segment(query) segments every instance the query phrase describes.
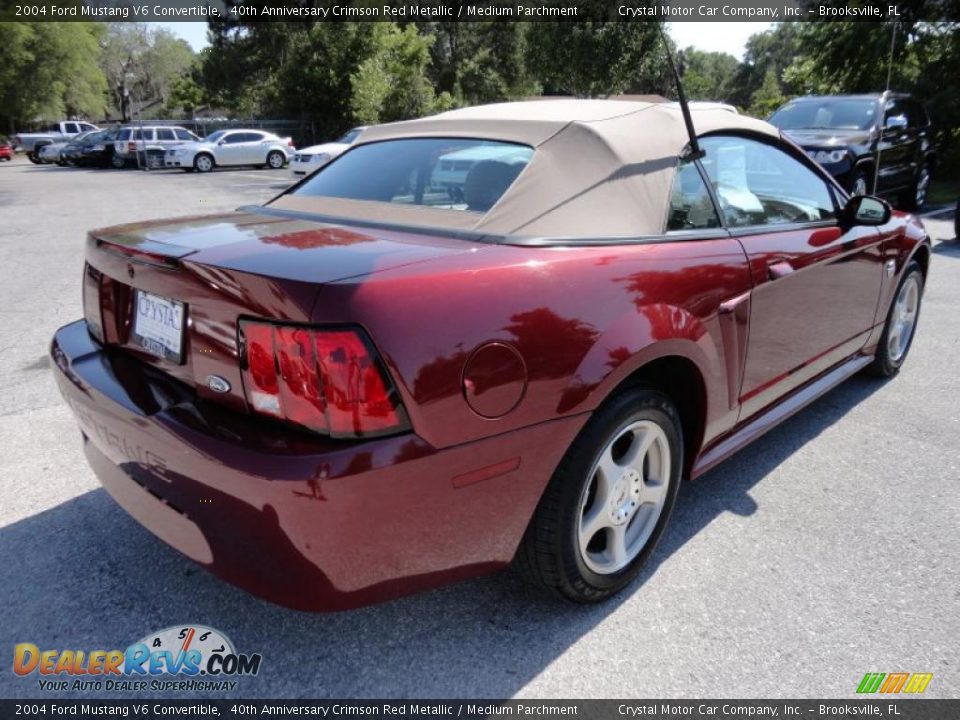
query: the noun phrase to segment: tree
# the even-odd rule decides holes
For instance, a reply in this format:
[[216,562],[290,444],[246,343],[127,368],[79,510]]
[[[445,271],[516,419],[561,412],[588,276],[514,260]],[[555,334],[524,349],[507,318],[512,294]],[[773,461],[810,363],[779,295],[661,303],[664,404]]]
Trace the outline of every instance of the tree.
[[152,104],[164,103],[168,100],[174,82],[188,72],[194,60],[194,53],[188,44],[165,29],[150,29],[146,23],[116,22],[109,23],[100,43],[102,50],[101,65],[108,84],[112,101],[124,122],[131,120],[131,101],[136,99],[142,107]]
[[[772,83],[776,83],[781,95],[787,96],[795,94],[795,89],[783,81],[784,71],[803,50],[803,44],[799,39],[799,29],[805,23],[780,23],[773,28],[753,35],[747,40],[744,58],[731,83],[728,101],[743,108],[751,107],[754,96],[766,82],[767,86],[762,95],[772,96]],[[822,23],[807,23],[811,25]]]
[[539,94],[541,85],[531,76],[526,64],[527,40],[531,23],[473,22],[464,23],[446,22],[422,22],[416,24],[421,33],[435,38],[430,47],[431,59],[428,74],[438,94],[447,93],[459,105],[470,105],[501,101]]
[[754,117],[765,118],[782,105],[786,99],[781,89],[774,67],[769,67],[762,84],[751,96],[750,105],[747,112]]
[[193,66],[195,55],[189,43],[175,36],[168,29],[162,28],[152,32],[149,37],[149,44],[143,57],[144,83],[149,92],[149,96],[164,103],[168,101],[174,84],[183,79]]
[[[375,23],[375,32],[371,39],[372,54],[362,62],[356,72],[351,75],[351,107],[355,121],[362,124],[372,124],[413,118],[429,113],[434,109],[436,100],[433,88],[425,73],[430,61],[429,49],[435,37],[420,35],[412,24],[401,31],[394,23]],[[449,105],[447,94],[441,102]]]
[[70,116],[100,118],[104,108],[105,80],[97,64],[100,53],[98,39],[104,30],[98,23],[20,22],[0,23],[0,120],[12,130],[18,124],[43,119],[54,119]]
[[527,62],[534,76],[542,82],[545,90],[553,94],[568,94],[580,97],[598,97],[626,93],[666,93],[672,86],[665,59],[665,52],[658,36],[658,22],[619,22],[585,21],[581,22],[538,22],[530,24]]
[[699,51],[691,47],[683,51],[680,57],[680,64],[683,68],[683,81],[686,94],[690,100],[730,102],[732,91],[731,83],[739,67],[739,61],[733,56],[727,53]]

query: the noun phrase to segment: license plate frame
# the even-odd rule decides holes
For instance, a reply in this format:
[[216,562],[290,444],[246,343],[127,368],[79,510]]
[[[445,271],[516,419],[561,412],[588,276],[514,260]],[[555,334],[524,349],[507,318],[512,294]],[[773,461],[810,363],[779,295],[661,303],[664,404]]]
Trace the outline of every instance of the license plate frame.
[[186,322],[186,304],[174,299],[135,289],[133,300],[131,331],[131,338],[135,344],[150,355],[178,364],[182,365]]

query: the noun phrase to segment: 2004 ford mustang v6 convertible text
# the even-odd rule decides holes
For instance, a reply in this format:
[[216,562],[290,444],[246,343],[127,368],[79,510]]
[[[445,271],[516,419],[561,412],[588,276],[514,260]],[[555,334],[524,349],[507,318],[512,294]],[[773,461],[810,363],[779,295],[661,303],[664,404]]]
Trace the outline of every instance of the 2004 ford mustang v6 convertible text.
[[[264,598],[299,609],[330,610],[368,603],[503,567],[516,558],[540,582],[574,601],[603,600],[634,579],[665,527],[682,478],[696,477],[856,371],[895,375],[912,344],[931,247],[920,222],[871,197],[851,197],[772,126],[718,108],[693,110],[698,142],[690,144],[677,106],[615,101],[555,100],[476,107],[365,130],[351,149],[268,204],[218,216],[121,226],[90,233],[83,282],[85,319],[58,330],[51,347],[60,389],[78,418],[89,462],[115,501],[156,535],[216,574]],[[434,181],[442,163],[462,162],[462,188]]]

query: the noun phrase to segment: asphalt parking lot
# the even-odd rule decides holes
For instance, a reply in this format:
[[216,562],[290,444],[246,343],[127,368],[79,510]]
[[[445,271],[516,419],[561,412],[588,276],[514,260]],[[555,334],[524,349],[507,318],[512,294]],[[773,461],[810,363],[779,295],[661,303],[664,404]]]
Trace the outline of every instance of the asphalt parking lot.
[[331,615],[303,614],[264,603],[206,574],[143,530],[102,491],[82,456],[79,433],[52,381],[47,359],[48,341],[56,328],[81,316],[80,280],[86,229],[157,217],[220,211],[266,200],[292,181],[288,171],[240,170],[198,174],[36,167],[20,159],[0,165],[0,433],[4,448],[0,463],[0,698],[40,697],[36,676],[21,679],[10,671],[14,643],[31,642],[43,648],[120,649],[154,631],[184,622],[213,626],[231,638],[239,651],[263,654],[262,672],[227,694],[238,697],[851,697],[865,672],[933,672],[926,697],[956,697],[960,688],[960,411],[960,250],[949,213],[926,222],[936,247],[916,340],[903,372],[890,383],[856,377],[681,492],[672,524],[641,581],[607,605],[579,608],[544,596],[511,571],[363,610]]

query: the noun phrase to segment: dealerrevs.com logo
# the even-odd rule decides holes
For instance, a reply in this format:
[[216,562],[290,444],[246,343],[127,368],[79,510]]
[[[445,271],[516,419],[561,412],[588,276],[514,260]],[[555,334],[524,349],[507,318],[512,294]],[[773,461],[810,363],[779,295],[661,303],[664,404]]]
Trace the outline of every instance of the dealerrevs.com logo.
[[247,654],[237,653],[231,641],[217,630],[200,625],[173,626],[149,635],[124,649],[104,650],[41,649],[33,643],[19,643],[14,647],[13,672],[23,677],[36,675],[41,691],[142,691],[233,690],[237,685],[236,677],[257,675],[263,658],[259,653]]

